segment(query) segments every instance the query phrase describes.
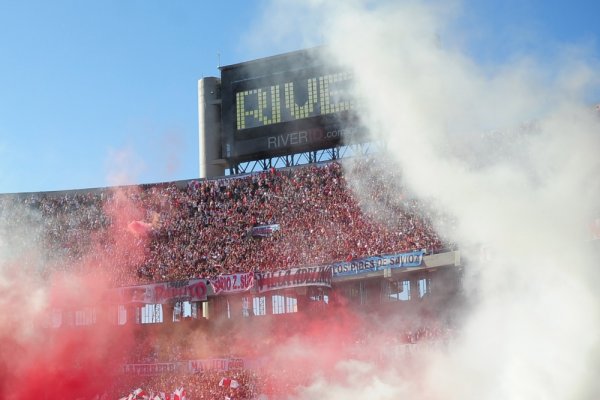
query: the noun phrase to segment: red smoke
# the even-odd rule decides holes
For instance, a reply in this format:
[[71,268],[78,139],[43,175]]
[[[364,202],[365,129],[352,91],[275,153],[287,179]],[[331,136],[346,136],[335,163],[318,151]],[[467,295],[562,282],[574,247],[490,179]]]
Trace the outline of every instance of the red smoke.
[[[131,200],[141,195],[134,188],[113,193],[104,203],[104,212],[111,222],[107,227],[96,231],[89,240],[89,248],[76,265],[63,265],[56,261],[43,263],[43,273],[36,269],[35,262],[15,261],[0,265],[0,343],[0,398],[11,400],[80,398],[87,399],[110,391],[120,374],[120,368],[137,348],[145,345],[168,348],[170,343],[177,343],[201,358],[234,356],[258,360],[260,374],[266,378],[263,390],[274,395],[292,393],[321,375],[336,382],[346,378],[336,375],[336,365],[342,360],[357,359],[380,363],[387,331],[400,336],[401,328],[389,322],[385,325],[366,308],[358,313],[345,304],[343,297],[330,296],[328,303],[303,304],[298,313],[217,320],[173,324],[162,330],[144,326],[143,342],[136,335],[135,324],[116,325],[113,307],[106,297],[107,289],[128,276],[134,281],[137,273],[135,268],[144,262],[148,229],[157,224],[156,217],[150,217]],[[85,311],[98,304],[93,326],[75,326],[74,320],[90,317]],[[55,309],[63,311],[61,321],[55,320]],[[28,254],[20,259],[39,259]],[[143,387],[144,377],[138,377],[139,383]]]
[[[112,221],[108,228],[93,235],[90,250],[77,265],[61,265],[64,261],[43,264],[43,274],[24,259],[42,259],[43,249],[39,249],[39,258],[24,255],[17,261],[3,263],[0,259],[0,343],[0,398],[10,400],[82,398],[90,398],[103,393],[109,387],[133,344],[133,324],[118,325],[114,324],[115,316],[108,312],[111,308],[104,300],[115,270],[140,263],[144,256],[144,244],[139,237],[128,231],[128,223],[142,219],[143,213],[129,200],[131,192],[116,192],[105,205],[105,213]],[[83,318],[96,318],[93,326],[76,326],[75,321]],[[94,315],[90,310],[95,305],[99,305]],[[62,314],[53,313],[61,309]]]

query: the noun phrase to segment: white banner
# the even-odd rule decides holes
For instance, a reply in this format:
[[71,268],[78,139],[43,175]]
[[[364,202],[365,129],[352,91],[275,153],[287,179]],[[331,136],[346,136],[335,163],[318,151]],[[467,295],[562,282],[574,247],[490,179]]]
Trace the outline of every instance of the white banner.
[[263,292],[272,290],[288,288],[310,286],[322,286],[331,287],[332,270],[332,266],[318,266],[316,267],[294,268],[286,270],[282,270],[256,273],[257,286],[259,292]]
[[134,303],[155,304],[164,304],[169,302],[184,301],[207,301],[207,284],[205,279],[189,279],[191,280],[167,282],[119,288],[110,291],[110,297],[109,301],[116,302],[120,304]]
[[248,273],[242,273],[226,275],[221,275],[210,280],[211,285],[215,294],[226,293],[224,294],[244,292],[250,290],[254,285],[254,275],[253,271]]

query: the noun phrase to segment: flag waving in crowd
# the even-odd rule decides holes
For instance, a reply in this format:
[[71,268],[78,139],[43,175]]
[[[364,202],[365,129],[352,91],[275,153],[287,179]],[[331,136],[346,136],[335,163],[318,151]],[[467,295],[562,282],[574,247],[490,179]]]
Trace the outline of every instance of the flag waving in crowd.
[[121,397],[119,400],[187,400],[186,393],[183,387],[179,387],[170,395],[166,395],[163,391],[156,395],[151,391],[148,393],[140,388],[136,389],[128,396]]
[[235,389],[239,387],[240,385],[238,381],[234,379],[226,378],[222,378],[219,383],[219,386],[229,388]]
[[149,395],[140,388],[133,390],[132,393],[125,397],[122,397],[118,400],[147,400],[151,398],[150,395]]
[[185,391],[182,387],[175,390],[172,396],[172,400],[187,400]]

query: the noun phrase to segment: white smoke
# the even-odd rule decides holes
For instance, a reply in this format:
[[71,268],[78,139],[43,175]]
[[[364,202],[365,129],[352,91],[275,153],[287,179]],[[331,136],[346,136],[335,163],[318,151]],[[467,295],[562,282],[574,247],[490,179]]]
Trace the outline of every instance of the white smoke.
[[107,179],[109,186],[122,186],[135,184],[140,175],[145,171],[146,165],[142,158],[129,147],[110,150],[106,161]]
[[353,70],[365,122],[374,138],[385,143],[394,168],[401,168],[405,185],[417,195],[432,202],[439,209],[457,219],[453,233],[463,252],[484,245],[494,253],[490,259],[468,258],[466,288],[475,302],[461,329],[460,337],[447,353],[433,353],[420,372],[418,382],[374,372],[367,367],[348,369],[359,375],[338,384],[318,382],[306,391],[304,398],[355,398],[388,399],[402,395],[417,399],[575,399],[598,398],[600,386],[594,379],[600,331],[597,261],[592,255],[587,228],[600,204],[600,121],[586,95],[599,84],[586,52],[566,50],[549,63],[523,57],[492,68],[480,65],[456,44],[462,33],[453,31],[459,10],[455,3],[441,4],[408,2],[344,1],[312,1],[293,4],[293,12],[285,12],[288,2],[275,1],[261,24],[263,32],[277,31],[276,40],[289,39],[293,34],[306,39],[295,42],[307,46],[323,41],[329,45],[331,60]]

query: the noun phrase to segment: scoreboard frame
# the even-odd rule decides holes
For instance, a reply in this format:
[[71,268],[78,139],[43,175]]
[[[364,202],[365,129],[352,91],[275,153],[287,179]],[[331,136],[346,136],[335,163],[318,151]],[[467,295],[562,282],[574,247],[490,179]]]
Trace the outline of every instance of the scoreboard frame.
[[362,135],[356,114],[356,103],[351,94],[353,81],[351,72],[324,62],[325,48],[313,48],[221,67],[221,138],[223,158],[235,163],[323,149],[358,141]]

